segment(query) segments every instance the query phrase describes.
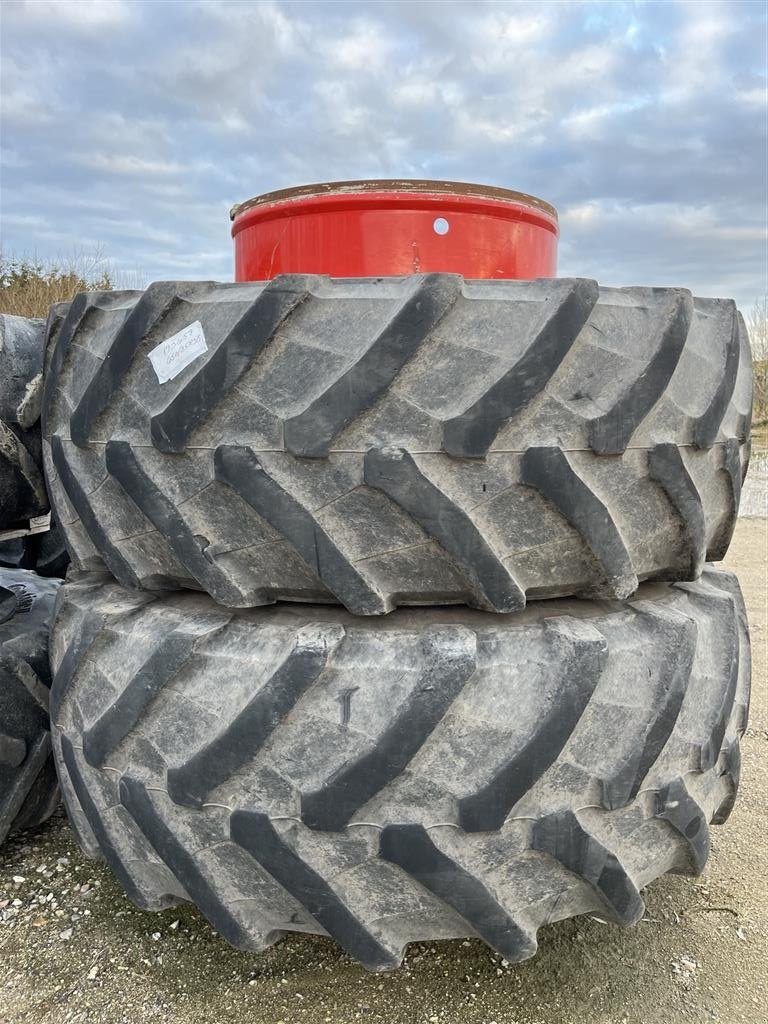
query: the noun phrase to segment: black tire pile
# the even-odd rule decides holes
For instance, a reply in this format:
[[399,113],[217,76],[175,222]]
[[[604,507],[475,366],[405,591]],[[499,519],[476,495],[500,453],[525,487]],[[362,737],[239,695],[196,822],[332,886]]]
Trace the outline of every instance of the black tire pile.
[[41,824],[53,811],[60,800],[49,727],[49,693],[51,682],[48,644],[55,594],[69,562],[60,532],[55,529],[3,539],[3,534],[19,534],[50,510],[43,472],[40,418],[46,329],[45,321],[0,314],[0,843],[12,832]]
[[[28,529],[30,521],[49,513],[49,501],[44,478],[40,421],[46,329],[46,321],[0,314],[0,534]],[[61,533],[54,525],[51,529],[10,539],[0,538],[0,568],[29,569],[47,577],[61,577],[65,574],[69,560]],[[52,309],[51,322],[57,323],[63,307],[57,306]]]
[[[84,293],[48,320],[41,445],[48,489],[73,565],[58,594],[51,642],[53,747],[68,815],[86,853],[105,858],[135,903],[150,910],[192,900],[230,943],[258,951],[290,931],[328,934],[370,970],[396,967],[411,941],[478,935],[511,961],[531,957],[542,924],[590,911],[630,925],[643,916],[642,888],[665,871],[700,873],[709,854],[709,822],[724,822],[735,799],[750,683],[749,638],[736,577],[709,565],[726,555],[750,453],[751,361],[744,324],[731,301],[695,298],[682,289],[602,288],[588,280],[480,281],[433,273],[406,278],[340,280],[286,275],[266,284],[158,283],[141,292]],[[148,355],[187,328],[204,338],[204,350],[162,383]]]
[[49,699],[51,675],[48,653],[48,636],[56,592],[61,581],[43,578],[29,571],[0,568],[0,844],[11,832],[39,825],[49,817],[59,802],[59,791],[54,763],[49,721]]

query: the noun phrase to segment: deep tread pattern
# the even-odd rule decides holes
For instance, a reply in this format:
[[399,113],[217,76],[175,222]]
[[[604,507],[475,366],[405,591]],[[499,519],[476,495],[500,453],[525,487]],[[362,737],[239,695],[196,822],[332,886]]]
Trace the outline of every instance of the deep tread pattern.
[[481,881],[438,848],[422,825],[390,825],[381,830],[380,853],[383,858],[397,865],[437,897],[455,910],[472,931],[511,962],[518,962],[534,956],[537,950],[535,934],[511,918],[504,908]]
[[129,686],[107,710],[83,735],[83,753],[89,764],[96,767],[104,766],[109,755],[135,725],[152,700],[177,672],[181,670],[193,654],[197,636],[182,629],[176,629],[164,637],[139,671],[134,675]]
[[441,273],[412,278],[415,288],[407,290],[403,303],[361,357],[299,415],[288,418],[284,424],[285,447],[294,454],[309,457],[324,457],[328,455],[334,438],[350,423],[370,407],[385,391],[405,364],[417,351],[424,338],[432,332],[460,296],[461,277]]
[[364,477],[366,484],[384,492],[415,519],[428,535],[433,538],[452,556],[462,571],[470,579],[475,597],[472,603],[479,608],[504,612],[517,611],[526,605],[524,593],[468,515],[421,472],[412,456],[403,449],[372,449],[366,453]]
[[236,384],[290,315],[309,295],[308,287],[314,278],[298,275],[285,275],[270,281],[258,297],[230,331],[212,357],[191,379],[182,392],[151,420],[151,434],[153,443],[161,452],[183,452],[193,431],[216,407]]
[[[241,608],[287,600],[340,602],[355,614],[381,615],[400,605],[468,604],[481,610],[516,611],[527,599],[576,595],[628,596],[640,581],[695,579],[704,558],[722,558],[738,511],[737,477],[745,472],[751,404],[751,359],[744,325],[731,301],[693,298],[682,289],[609,289],[586,280],[472,281],[435,273],[404,278],[345,280],[295,274],[262,283],[160,282],[143,292],[92,293],[79,297],[49,325],[43,448],[49,491],[77,569],[109,568],[125,585],[153,590],[205,589],[221,604]],[[208,349],[171,380],[160,384],[147,356],[162,341],[199,321]]]
[[296,637],[296,641],[265,685],[260,689],[227,727],[181,766],[168,772],[168,792],[177,802],[199,807],[207,795],[260,750],[271,734],[324,669],[329,656],[343,639],[343,629],[331,626],[327,628],[307,629]]
[[709,856],[710,842],[709,831],[706,818],[701,808],[690,795],[682,778],[671,782],[656,794],[657,807],[656,817],[670,823],[685,841],[689,847],[690,863],[683,872],[699,874],[703,871]]
[[150,285],[132,308],[121,324],[109,348],[94,375],[83,392],[70,417],[70,437],[79,448],[86,445],[94,424],[115,393],[129,369],[134,356],[146,334],[157,329],[164,318],[183,301],[184,288],[172,282],[158,282]]
[[572,678],[572,684],[561,700],[544,708],[530,739],[505,762],[499,768],[484,786],[459,801],[459,823],[466,832],[489,831],[500,828],[515,806],[561,754],[595,690],[606,662],[608,650],[605,638],[594,627],[571,620],[548,619],[544,626],[548,641],[552,646],[554,671],[565,665]]
[[624,806],[636,797],[644,780],[663,750],[674,730],[682,708],[699,639],[696,620],[681,615],[677,616],[663,609],[657,610],[651,601],[635,604],[635,611],[656,621],[659,627],[655,635],[655,642],[663,651],[657,700],[644,730],[641,743],[636,743],[632,752],[623,752],[618,766],[609,777],[601,780],[602,805],[611,809]]
[[141,468],[130,445],[120,441],[109,441],[105,451],[106,468],[125,491],[127,499],[135,504],[168,542],[177,557],[196,582],[222,604],[236,606],[247,603],[242,592],[229,581],[205,555],[203,550],[174,504]]
[[578,876],[598,894],[616,922],[627,926],[636,923],[644,913],[644,904],[626,869],[617,857],[591,834],[580,822],[575,812],[571,810],[553,812],[534,823],[532,835],[532,848],[553,857],[572,873]]
[[487,454],[502,425],[514,417],[540,393],[570,350],[588,319],[598,299],[599,289],[594,280],[564,281],[560,290],[553,284],[553,307],[522,357],[476,401],[462,413],[447,420],[443,428],[443,447],[449,454],[459,457],[483,457]]
[[250,448],[234,446],[220,446],[215,453],[216,479],[226,484],[239,494],[259,515],[290,542],[304,561],[330,593],[334,593],[347,608],[355,608],[358,614],[382,614],[390,609],[383,596],[375,590],[347,558],[317,521],[311,508],[306,507],[269,475]]
[[92,614],[84,624],[82,629],[73,640],[60,659],[57,674],[58,685],[51,697],[50,712],[54,719],[58,716],[60,703],[66,695],[81,660],[85,654],[93,644],[105,624],[107,619],[106,615]]
[[43,476],[40,419],[45,332],[44,320],[0,314],[0,530],[21,525],[27,520],[45,513],[48,508],[48,499]]
[[509,959],[534,955],[539,926],[577,913],[598,912],[629,925],[642,914],[641,888],[667,870],[699,872],[708,854],[707,821],[727,815],[738,780],[738,739],[745,726],[749,692],[749,649],[743,605],[734,576],[707,568],[697,584],[643,584],[635,602],[538,601],[512,617],[448,609],[400,610],[377,622],[318,605],[224,612],[203,594],[132,594],[101,574],[76,576],[61,589],[52,641],[55,717],[54,744],[67,807],[86,851],[105,855],[135,901],[148,908],[191,899],[228,939],[243,948],[261,949],[292,929],[327,934],[371,970],[390,969],[413,940],[478,935]]
[[[710,725],[707,739],[695,749],[699,769],[705,771],[714,767],[721,752],[728,724],[733,716],[737,698],[740,673],[740,662],[743,655],[739,625],[733,620],[718,614],[717,619],[719,627],[717,634],[713,631],[709,641],[717,644],[725,663],[728,667],[727,684],[721,691],[718,699],[708,713]],[[708,595],[704,600],[711,605],[722,605],[728,598]],[[744,730],[739,726],[739,734]]]
[[676,369],[689,333],[693,316],[693,301],[690,293],[680,290],[670,289],[666,298],[658,345],[646,368],[628,388],[622,392],[611,409],[590,423],[590,446],[597,454],[614,455],[624,452],[641,422],[662,396]]
[[735,737],[726,744],[722,755],[725,765],[723,776],[728,786],[728,791],[722,802],[718,807],[713,816],[712,823],[718,825],[724,824],[728,819],[733,809],[738,792],[741,772],[741,756],[739,738]]
[[730,512],[725,516],[721,530],[712,540],[709,545],[707,556],[711,561],[722,561],[726,556],[736,525],[743,481],[746,476],[746,468],[741,465],[740,444],[735,438],[730,438],[722,445],[723,457],[722,473],[726,477],[730,498]]
[[0,822],[11,823],[6,827],[5,823],[0,830],[0,842],[11,832],[37,826],[46,820],[58,804],[58,792],[55,780],[50,733],[45,732],[29,747],[25,746],[24,755],[18,762],[7,764],[5,770],[15,769],[15,778],[12,786],[3,793],[0,809]]
[[591,590],[592,596],[609,596],[624,600],[637,589],[638,579],[632,568],[632,562],[609,509],[579,476],[569,462],[565,453],[559,448],[532,448],[525,452],[522,463],[522,482],[540,491],[583,538],[595,558],[604,578],[604,583],[595,585]]
[[251,810],[240,810],[231,816],[231,834],[234,841],[244,849],[308,911],[326,933],[332,937],[349,953],[371,970],[381,970],[398,966],[402,957],[397,950],[387,949],[349,909],[327,881],[319,874],[286,843],[266,814]]
[[60,438],[56,435],[51,442],[51,455],[54,467],[60,481],[67,491],[69,499],[89,537],[98,549],[106,565],[118,581],[129,587],[139,587],[139,580],[129,563],[120,552],[119,548],[110,540],[106,530],[95,514],[87,494],[69,464]]
[[[342,765],[320,789],[301,795],[301,819],[311,828],[333,831],[341,830],[370,799],[398,777],[444,716],[455,696],[459,693],[476,669],[475,636],[468,630],[447,627],[425,631],[421,642],[424,667],[421,680],[399,707],[389,726],[379,738],[375,748],[358,758]],[[433,685],[434,679],[439,679],[440,686]]]
[[168,827],[154,806],[144,785],[139,781],[126,776],[120,779],[119,792],[120,800],[136,824],[175,877],[184,877],[184,888],[190,899],[194,901],[215,928],[234,946],[247,950],[254,948],[254,942],[234,915],[227,910],[217,898],[213,888],[197,865],[194,857]]
[[700,575],[706,556],[706,526],[701,497],[691,476],[687,470],[679,448],[670,444],[659,444],[649,452],[649,466],[651,479],[660,484],[680,519],[683,530],[687,537],[687,564],[682,565],[680,579],[696,579]]
[[55,595],[61,581],[44,579],[29,571],[0,568],[0,844],[10,832],[40,825],[54,810],[58,802],[58,788],[52,753],[49,717],[49,704],[51,676],[48,658],[48,633],[54,610]]
[[[746,337],[746,329],[743,318],[735,307],[735,303],[730,303],[728,311],[731,328],[731,336],[726,350],[725,365],[717,388],[704,412],[695,420],[693,442],[698,448],[709,448],[715,443],[729,404],[732,398],[738,374],[742,345],[742,339]],[[748,340],[744,347],[748,352]]]
[[150,909],[153,904],[149,901],[145,900],[139,886],[127,867],[120,853],[112,841],[108,831],[101,818],[100,810],[87,787],[76,757],[73,745],[67,736],[62,736],[60,742],[61,762],[66,770],[68,780],[78,801],[78,805],[84,814],[96,840],[102,855],[131,900],[142,909]]

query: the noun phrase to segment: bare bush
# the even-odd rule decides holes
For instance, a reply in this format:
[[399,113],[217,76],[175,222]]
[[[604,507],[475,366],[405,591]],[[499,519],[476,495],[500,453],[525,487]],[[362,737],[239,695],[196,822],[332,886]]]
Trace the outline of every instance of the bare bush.
[[114,274],[101,253],[97,251],[92,254],[75,254],[72,258],[41,261],[35,257],[0,253],[0,312],[28,317],[47,317],[50,306],[55,302],[69,301],[79,292],[87,290],[111,290],[114,286]]

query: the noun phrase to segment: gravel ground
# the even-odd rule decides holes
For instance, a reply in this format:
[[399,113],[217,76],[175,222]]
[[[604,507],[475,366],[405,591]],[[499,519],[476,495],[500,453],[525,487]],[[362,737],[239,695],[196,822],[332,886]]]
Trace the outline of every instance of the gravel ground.
[[768,524],[765,519],[741,518],[726,565],[738,572],[750,615],[754,660],[752,716],[743,744],[742,792],[728,825],[713,830],[713,853],[705,874],[697,879],[677,876],[661,879],[646,890],[647,915],[636,928],[628,931],[585,917],[541,929],[539,956],[521,965],[510,965],[476,940],[413,945],[402,969],[390,975],[368,975],[324,938],[292,937],[260,955],[238,953],[218,938],[195,908],[183,907],[153,915],[132,908],[104,864],[86,860],[76,847],[62,813],[35,835],[21,835],[0,849],[0,1023],[5,1024],[172,1022],[176,1024],[344,1024],[355,1021],[420,1024],[672,1024],[683,1021],[762,1024],[768,1019],[768,864],[765,780],[768,763]]

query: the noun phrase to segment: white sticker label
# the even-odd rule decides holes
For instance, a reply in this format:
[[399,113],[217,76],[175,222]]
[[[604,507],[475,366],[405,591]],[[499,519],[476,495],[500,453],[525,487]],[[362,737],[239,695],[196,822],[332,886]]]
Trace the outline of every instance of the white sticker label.
[[152,350],[148,355],[158,379],[161,384],[173,379],[196,358],[208,350],[201,323],[196,321],[161,343]]

